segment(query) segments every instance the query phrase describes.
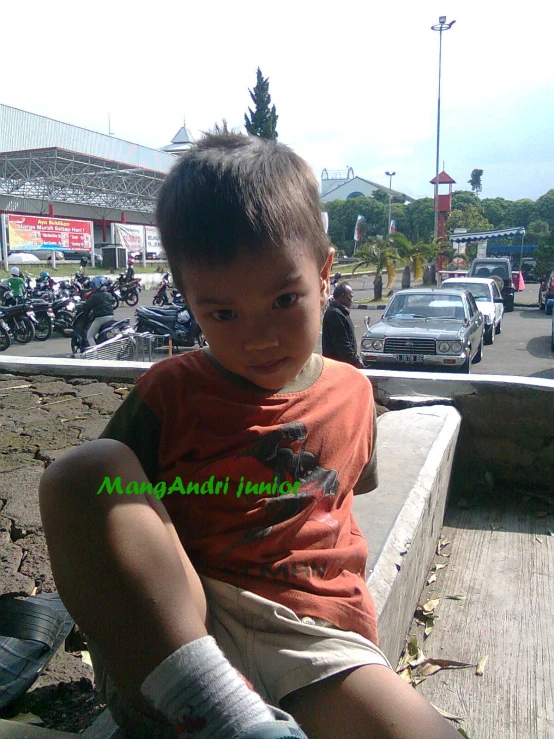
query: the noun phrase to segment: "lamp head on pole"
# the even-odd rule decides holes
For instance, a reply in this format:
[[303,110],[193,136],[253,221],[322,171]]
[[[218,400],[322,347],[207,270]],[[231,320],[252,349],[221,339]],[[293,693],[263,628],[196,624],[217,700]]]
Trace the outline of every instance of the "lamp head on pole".
[[437,31],[441,32],[444,30],[449,30],[453,26],[456,21],[454,20],[449,23],[446,22],[446,16],[439,16],[439,23],[431,27],[431,29]]
[[397,173],[395,172],[391,172],[387,171],[385,172],[386,176],[387,176],[391,177],[395,175]]

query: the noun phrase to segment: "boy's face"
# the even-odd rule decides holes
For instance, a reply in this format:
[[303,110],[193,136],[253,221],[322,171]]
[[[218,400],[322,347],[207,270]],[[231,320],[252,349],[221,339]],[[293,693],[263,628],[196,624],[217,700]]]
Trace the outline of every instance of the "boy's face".
[[183,267],[177,279],[216,359],[228,370],[265,389],[277,390],[294,380],[311,355],[316,345],[320,329],[320,310],[328,295],[329,277],[333,254],[332,248],[321,271],[308,248],[286,246],[269,250],[256,258],[243,249],[231,265],[215,269],[204,267]]

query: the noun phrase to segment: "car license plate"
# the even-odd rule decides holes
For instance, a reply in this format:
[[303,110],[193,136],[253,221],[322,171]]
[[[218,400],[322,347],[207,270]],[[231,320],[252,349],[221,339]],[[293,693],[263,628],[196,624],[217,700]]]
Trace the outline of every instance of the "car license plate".
[[403,363],[423,363],[424,359],[425,358],[421,355],[400,354],[402,355],[396,355],[396,361]]

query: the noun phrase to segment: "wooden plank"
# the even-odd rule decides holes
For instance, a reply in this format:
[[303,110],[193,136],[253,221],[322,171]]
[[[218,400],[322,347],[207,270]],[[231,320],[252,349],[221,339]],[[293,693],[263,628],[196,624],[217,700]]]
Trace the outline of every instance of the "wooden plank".
[[[452,542],[451,558],[435,557],[435,561],[449,562],[448,567],[440,571],[433,589],[425,591],[425,597],[442,598],[435,611],[435,627],[423,645],[425,656],[476,663],[485,655],[490,655],[482,677],[476,676],[475,669],[443,670],[421,683],[418,689],[435,705],[465,719],[462,725],[470,738],[499,737],[506,739],[543,739],[554,736],[554,579],[554,537],[546,532],[554,528],[554,514],[539,518],[530,501],[465,510],[452,507],[447,513],[442,536]],[[466,600],[444,599],[449,595],[464,595]]]

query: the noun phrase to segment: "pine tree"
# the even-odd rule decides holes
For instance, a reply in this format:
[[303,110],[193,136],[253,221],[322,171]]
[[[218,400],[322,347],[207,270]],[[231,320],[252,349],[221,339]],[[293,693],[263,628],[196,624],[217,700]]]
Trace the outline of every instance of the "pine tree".
[[276,140],[278,137],[276,126],[278,118],[275,105],[270,108],[271,101],[271,97],[269,93],[269,78],[264,79],[259,66],[257,69],[257,81],[253,91],[249,89],[250,96],[255,106],[255,110],[249,109],[249,116],[245,113],[245,125],[247,132],[251,135],[256,135],[263,138]]
[[471,173],[471,177],[468,183],[471,187],[472,191],[479,197],[479,194],[482,190],[482,185],[481,180],[483,173],[483,169],[473,169]]

